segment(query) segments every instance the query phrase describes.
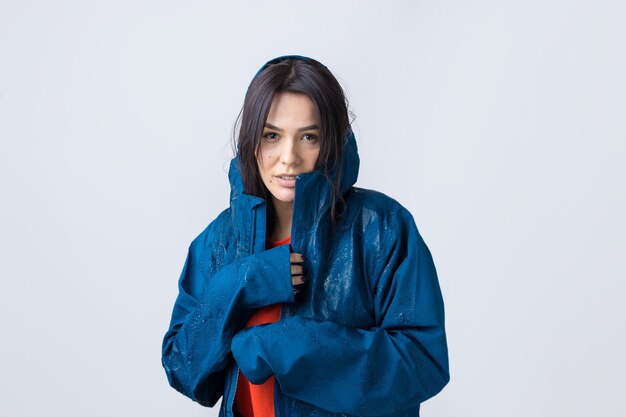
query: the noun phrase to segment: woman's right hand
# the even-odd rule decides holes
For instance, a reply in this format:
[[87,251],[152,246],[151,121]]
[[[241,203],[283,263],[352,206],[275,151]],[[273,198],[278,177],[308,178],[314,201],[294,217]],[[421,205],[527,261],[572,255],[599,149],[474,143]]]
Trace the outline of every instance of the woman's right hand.
[[304,258],[303,254],[295,253],[290,253],[291,272],[294,295],[297,295],[301,291],[305,281],[304,276],[303,264]]

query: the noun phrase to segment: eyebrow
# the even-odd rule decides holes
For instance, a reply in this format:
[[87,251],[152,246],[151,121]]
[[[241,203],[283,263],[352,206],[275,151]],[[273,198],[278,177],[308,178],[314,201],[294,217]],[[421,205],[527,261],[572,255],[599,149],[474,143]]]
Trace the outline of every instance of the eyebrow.
[[[296,130],[299,131],[315,130],[318,129],[319,131],[319,126],[316,124],[312,124],[314,125],[311,125],[299,128]],[[283,131],[283,129],[277,127],[269,123],[265,123],[265,127],[276,130],[281,131]]]

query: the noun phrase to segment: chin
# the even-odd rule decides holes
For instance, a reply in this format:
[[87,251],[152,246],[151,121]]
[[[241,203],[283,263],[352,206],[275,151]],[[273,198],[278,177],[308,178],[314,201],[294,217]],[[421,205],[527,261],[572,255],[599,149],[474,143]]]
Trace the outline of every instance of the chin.
[[289,194],[281,194],[277,196],[273,196],[282,203],[286,203],[291,204],[294,202],[294,194],[296,193],[291,193]]

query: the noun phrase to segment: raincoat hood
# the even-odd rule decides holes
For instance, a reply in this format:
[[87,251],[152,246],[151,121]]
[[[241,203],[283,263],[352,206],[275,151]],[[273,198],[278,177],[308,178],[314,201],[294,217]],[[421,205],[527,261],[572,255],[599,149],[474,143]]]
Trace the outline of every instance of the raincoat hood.
[[[300,227],[306,227],[318,222],[330,207],[332,196],[332,189],[330,184],[335,182],[337,175],[337,163],[330,171],[327,179],[321,169],[301,174],[296,177],[294,210],[299,216]],[[344,195],[356,183],[358,175],[360,162],[355,136],[351,126],[349,126],[344,141],[344,148],[342,158],[342,170],[338,195]],[[237,154],[231,161],[228,175],[231,188],[231,206],[236,209],[243,204],[246,210],[250,205],[256,205],[264,203],[263,199],[250,195],[244,194],[243,181],[239,167],[240,154],[237,148]],[[257,77],[262,71],[270,65],[288,58],[296,58],[306,60],[313,60],[311,58],[300,55],[283,55],[268,61],[258,70],[253,79]],[[306,198],[306,204],[303,203]],[[252,84],[252,80],[248,87]]]

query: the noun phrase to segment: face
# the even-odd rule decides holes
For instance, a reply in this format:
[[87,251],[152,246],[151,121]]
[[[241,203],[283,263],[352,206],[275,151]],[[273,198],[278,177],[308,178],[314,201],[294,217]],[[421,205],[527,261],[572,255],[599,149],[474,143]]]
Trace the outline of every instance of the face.
[[295,176],[313,171],[320,151],[319,123],[313,102],[304,94],[285,92],[274,95],[261,139],[257,156],[257,164],[262,180],[272,195],[274,205],[293,205],[295,193]]

